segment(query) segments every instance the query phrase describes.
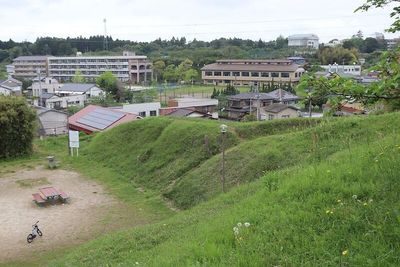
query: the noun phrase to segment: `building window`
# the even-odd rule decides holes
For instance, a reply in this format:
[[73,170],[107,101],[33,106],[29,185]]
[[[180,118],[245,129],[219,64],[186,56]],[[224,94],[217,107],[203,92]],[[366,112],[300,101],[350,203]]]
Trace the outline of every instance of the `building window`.
[[276,78],[279,77],[279,73],[275,72],[272,72],[271,74],[271,78],[272,77]]
[[290,115],[283,115],[280,117],[285,118],[290,118]]
[[151,110],[150,112],[150,116],[157,116],[157,111],[155,110]]
[[144,118],[145,116],[146,118],[146,112],[144,111],[140,112],[139,111],[139,116]]
[[231,74],[235,77],[236,77],[240,76],[240,72],[234,72]]
[[272,114],[268,114],[268,120],[273,120],[274,119],[274,115]]
[[249,72],[242,72],[241,75],[245,77],[249,77]]
[[290,77],[288,72],[282,72],[281,75],[282,78],[289,78]]
[[261,77],[269,77],[269,73],[267,72],[262,72],[261,75]]
[[231,76],[231,73],[229,72],[223,72],[223,76]]
[[212,72],[210,71],[206,71],[205,74],[205,76],[212,76]]
[[214,72],[214,76],[221,76],[221,72]]
[[259,73],[257,72],[252,72],[251,75],[251,77],[259,77]]

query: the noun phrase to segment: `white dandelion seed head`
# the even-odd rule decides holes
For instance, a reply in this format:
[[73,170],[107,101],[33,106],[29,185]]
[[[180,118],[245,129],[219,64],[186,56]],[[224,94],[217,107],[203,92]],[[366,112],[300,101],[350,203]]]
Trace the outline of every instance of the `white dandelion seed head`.
[[240,222],[238,223],[237,224],[238,227],[242,227],[242,223]]
[[245,222],[244,225],[245,227],[249,227],[250,225],[250,223],[249,222]]

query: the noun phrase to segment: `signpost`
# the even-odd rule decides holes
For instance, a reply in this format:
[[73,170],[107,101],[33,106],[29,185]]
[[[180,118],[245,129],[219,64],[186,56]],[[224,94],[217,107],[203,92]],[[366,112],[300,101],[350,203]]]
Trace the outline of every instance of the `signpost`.
[[79,144],[79,131],[75,131],[69,130],[69,143],[70,153],[72,157],[74,154],[74,149],[76,149],[76,156],[78,156]]

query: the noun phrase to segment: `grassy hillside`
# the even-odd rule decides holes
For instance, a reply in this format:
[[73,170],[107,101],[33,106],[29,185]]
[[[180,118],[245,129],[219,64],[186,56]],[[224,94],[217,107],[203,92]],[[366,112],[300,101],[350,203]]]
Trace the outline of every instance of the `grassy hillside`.
[[[177,208],[186,209],[221,193],[221,159],[220,150],[221,139],[218,122],[198,120],[179,120],[167,118],[155,118],[124,125],[95,137],[82,153],[114,170],[146,190],[155,190],[170,200]],[[307,120],[303,119],[247,124],[231,123],[226,142],[226,184],[228,188],[258,179],[267,172],[305,163],[317,162],[344,148],[372,141],[379,132],[392,132],[400,126],[399,116],[376,117],[365,118],[350,118],[338,120]]]
[[[229,184],[242,184],[221,195],[159,223],[102,237],[76,249],[49,263],[49,266],[290,266],[400,266],[400,179],[400,137],[398,133],[400,122],[399,113],[375,117],[343,119],[325,122],[313,128],[268,136],[247,135],[248,139],[239,136],[237,129],[230,134],[228,152]],[[182,175],[170,189],[171,198],[180,201],[186,192],[203,195],[204,200],[212,194],[215,178],[210,176],[217,168],[216,148],[209,154],[187,158],[205,144],[183,135],[180,131],[198,122],[162,120],[140,122],[156,125],[154,130],[147,132],[137,143],[132,136],[133,124],[99,135],[93,139],[86,153],[110,166],[105,157],[101,158],[95,147],[103,144],[103,153],[126,174],[132,171],[132,179],[147,186],[162,189],[177,175]],[[115,147],[121,141],[115,141],[114,150],[105,146],[105,140],[111,136],[125,138],[124,146]],[[171,144],[171,149],[161,145],[161,140],[171,142],[167,135],[173,136],[185,147]],[[192,134],[216,128],[210,123],[194,129]],[[133,160],[149,150],[143,167]],[[162,159],[154,152],[160,152],[169,159],[163,165],[158,162]],[[145,170],[150,167],[156,171],[155,181],[150,181],[152,173]],[[208,132],[210,140],[215,141],[217,137]],[[130,146],[129,142],[135,142],[135,146]],[[142,143],[147,138],[150,143]],[[263,176],[256,181],[257,175]]]
[[[147,119],[124,125],[101,134],[92,139],[89,146],[81,152],[91,159],[100,162],[105,166],[112,169],[141,187],[145,190],[156,190],[171,200],[180,208],[187,208],[220,192],[221,187],[217,184],[220,176],[221,156],[221,135],[219,131],[219,122],[213,121],[174,119],[162,117]],[[320,120],[296,120],[244,124],[234,123],[230,124],[230,131],[226,136],[225,144],[226,148],[235,147],[232,151],[227,153],[227,185],[229,186],[262,176],[262,171],[277,167],[265,164],[252,168],[250,161],[254,159],[255,163],[265,159],[265,153],[257,154],[259,141],[253,140],[258,136],[268,136],[273,134],[294,131],[312,126],[322,121]],[[247,174],[238,180],[236,174]],[[239,168],[243,164],[247,164],[247,168]],[[244,162],[236,162],[242,158]],[[241,172],[235,172],[238,167]]]

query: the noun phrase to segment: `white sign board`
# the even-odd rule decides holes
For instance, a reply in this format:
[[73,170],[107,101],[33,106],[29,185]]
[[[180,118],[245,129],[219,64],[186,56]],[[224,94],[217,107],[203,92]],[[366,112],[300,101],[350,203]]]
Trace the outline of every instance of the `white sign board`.
[[79,131],[71,131],[70,129],[69,134],[69,147],[72,148],[79,148]]

